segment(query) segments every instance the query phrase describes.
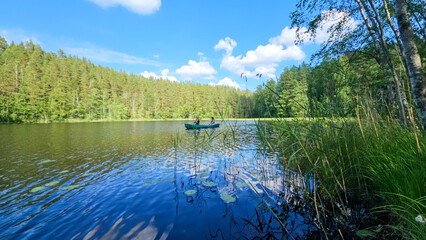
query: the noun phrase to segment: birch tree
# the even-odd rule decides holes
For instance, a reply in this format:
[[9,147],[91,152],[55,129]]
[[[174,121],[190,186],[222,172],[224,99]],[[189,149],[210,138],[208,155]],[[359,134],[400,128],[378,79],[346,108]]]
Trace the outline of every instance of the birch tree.
[[422,70],[422,64],[420,56],[417,47],[415,43],[415,37],[413,29],[408,15],[407,8],[407,3],[403,0],[394,0],[394,6],[396,10],[396,15],[403,48],[405,54],[405,58],[407,65],[410,80],[412,87],[412,92],[414,100],[416,104],[417,112],[422,122],[423,128],[426,131],[426,82],[423,75]]

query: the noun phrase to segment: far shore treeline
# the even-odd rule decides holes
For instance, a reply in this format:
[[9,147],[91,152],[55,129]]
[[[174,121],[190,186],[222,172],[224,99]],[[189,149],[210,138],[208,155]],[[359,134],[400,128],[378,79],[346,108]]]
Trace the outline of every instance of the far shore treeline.
[[[67,55],[60,49],[58,53],[46,52],[30,41],[23,43],[9,43],[0,36],[0,122],[44,122],[74,120],[83,120],[88,121],[101,120],[158,119],[192,119],[196,117],[205,118],[258,118],[281,117],[351,117],[356,115],[356,107],[367,101],[379,112],[398,119],[399,113],[393,88],[389,86],[389,76],[384,73],[371,52],[375,50],[368,44],[357,52],[351,52],[339,55],[333,58],[325,58],[316,67],[305,64],[285,69],[277,79],[268,79],[259,74],[259,85],[255,92],[223,86],[209,86],[200,84],[172,82],[167,80],[149,78],[92,64],[89,60]],[[411,94],[409,78],[405,74],[404,66],[399,61],[397,47],[392,47],[390,51],[395,64],[395,68],[400,77],[406,110],[415,104]],[[424,46],[420,41],[419,52],[422,57],[426,56]]]
[[151,119],[208,117],[221,115],[242,118],[257,116],[253,111],[253,93],[222,86],[212,86],[190,83],[181,83],[160,79],[148,79],[138,75],[131,74],[92,64],[88,60],[66,55],[61,49],[57,54],[43,51],[39,46],[29,42],[9,45],[4,38],[0,38],[0,122],[44,122],[77,119],[95,120],[104,119]]

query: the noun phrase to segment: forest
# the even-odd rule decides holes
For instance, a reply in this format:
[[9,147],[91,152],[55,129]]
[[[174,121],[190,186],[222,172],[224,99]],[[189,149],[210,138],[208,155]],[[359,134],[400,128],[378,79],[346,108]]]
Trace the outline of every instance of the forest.
[[[40,46],[29,41],[25,43],[9,43],[0,36],[0,122],[45,122],[75,119],[91,120],[148,119],[182,119],[200,117],[220,116],[224,118],[305,117],[355,117],[357,106],[365,106],[366,101],[378,112],[400,120],[404,126],[412,120],[421,126],[425,124],[424,113],[424,84],[413,85],[401,40],[402,36],[397,32],[395,20],[390,16],[396,13],[392,5],[384,4],[376,6],[371,2],[356,1],[351,4],[342,3],[340,11],[357,15],[364,23],[349,33],[342,28],[348,21],[349,15],[343,15],[329,30],[334,40],[329,40],[313,57],[311,63],[284,69],[277,79],[262,79],[267,84],[259,85],[254,93],[224,86],[208,86],[189,82],[181,83],[160,79],[146,78],[142,76],[101,66],[96,66],[86,59],[68,55],[61,50],[56,53],[46,52]],[[335,16],[336,12],[318,12],[325,7],[302,0],[292,17],[294,26],[304,30],[303,34],[314,36],[322,19]],[[418,55],[423,59],[426,57],[424,9],[419,3],[409,1],[407,14],[412,18],[413,43],[417,46]],[[316,17],[301,13],[306,10],[319,13]],[[425,68],[423,64],[422,75],[424,76]]]
[[78,119],[92,120],[105,119],[115,120],[122,119],[156,119],[193,118],[197,116],[202,118],[221,115],[231,117],[250,117],[254,116],[253,107],[253,94],[247,91],[241,91],[233,88],[220,86],[215,87],[191,83],[181,83],[160,79],[147,79],[141,76],[100,66],[96,66],[85,59],[68,56],[60,49],[57,54],[44,51],[37,45],[30,42],[9,45],[4,38],[0,38],[0,122],[45,122]]
[[[426,55],[424,6],[415,1],[408,1],[407,14],[412,18],[412,45],[416,47],[418,66],[416,76],[410,68],[401,38],[397,28],[395,16],[395,9],[385,1],[363,1],[343,2],[339,7],[325,1],[318,3],[311,1],[301,1],[297,10],[292,14],[293,23],[300,30],[299,34],[314,37],[321,27],[321,21],[328,18],[336,18],[335,12],[323,12],[328,8],[338,8],[347,14],[337,19],[334,25],[329,28],[330,38],[312,58],[311,64],[304,64],[285,69],[277,80],[268,80],[265,86],[258,86],[255,95],[255,104],[256,112],[275,117],[344,117],[356,115],[356,107],[366,107],[366,103],[381,115],[399,119],[404,126],[409,121],[415,121],[421,128],[424,123],[424,81],[413,85],[413,78],[424,79],[426,66],[419,64],[425,62]],[[343,27],[350,17],[359,17],[360,24],[351,32],[346,32]],[[317,11],[317,15],[304,13]]]
[[[77,119],[95,120],[104,119],[116,120],[123,119],[165,119],[219,116],[239,118],[300,117],[320,116],[325,117],[338,116],[342,117],[355,116],[355,108],[361,99],[368,98],[379,112],[398,118],[399,114],[395,91],[396,85],[389,86],[390,73],[381,71],[380,64],[374,56],[374,48],[369,44],[360,49],[324,59],[321,63],[315,66],[304,64],[285,69],[278,79],[267,79],[265,85],[259,85],[254,93],[224,86],[210,86],[198,84],[173,82],[161,79],[145,78],[141,76],[94,65],[89,60],[66,55],[61,49],[57,54],[45,52],[37,45],[30,41],[23,43],[9,45],[4,38],[0,38],[0,86],[1,94],[0,122],[44,122]],[[412,97],[409,78],[404,69],[404,65],[399,56],[398,46],[394,44],[389,47],[393,63],[401,84],[405,110],[409,119],[408,111],[413,111],[415,102]],[[418,42],[420,55],[424,58],[426,49],[424,41],[419,37]]]

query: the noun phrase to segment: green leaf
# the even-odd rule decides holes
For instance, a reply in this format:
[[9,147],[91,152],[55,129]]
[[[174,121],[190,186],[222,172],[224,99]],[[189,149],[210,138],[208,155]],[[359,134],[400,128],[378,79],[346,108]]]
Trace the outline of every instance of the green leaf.
[[66,187],[61,188],[61,190],[72,190],[77,188],[81,186],[79,185],[75,184],[77,185],[70,185]]
[[243,182],[240,182],[236,183],[236,186],[240,188],[243,188],[249,186],[245,183]]
[[227,194],[223,194],[219,197],[221,197],[221,199],[227,203],[235,202],[236,200],[237,199]]
[[44,189],[46,187],[44,186],[38,186],[40,187],[35,187],[31,189],[31,191],[32,193],[40,191]]
[[207,187],[213,187],[219,185],[217,183],[209,181],[205,182],[202,183],[202,184]]
[[54,162],[57,160],[44,160],[38,163],[41,164]]
[[185,194],[188,195],[192,195],[196,193],[198,191],[196,190],[189,190],[185,191]]
[[58,181],[54,181],[50,182],[44,185],[47,186],[54,186],[58,184],[60,182]]

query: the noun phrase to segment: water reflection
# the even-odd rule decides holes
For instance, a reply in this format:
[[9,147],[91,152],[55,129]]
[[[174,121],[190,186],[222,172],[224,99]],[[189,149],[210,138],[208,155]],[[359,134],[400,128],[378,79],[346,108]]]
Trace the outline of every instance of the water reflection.
[[264,150],[256,135],[254,122],[223,123],[219,129],[183,130],[183,122],[119,122],[115,123],[90,123],[34,125],[0,125],[0,238],[112,239],[187,239],[284,238],[298,238],[318,229],[307,221],[315,216],[307,207],[300,190],[312,188],[311,184],[298,174],[285,169],[278,163],[277,155]]

